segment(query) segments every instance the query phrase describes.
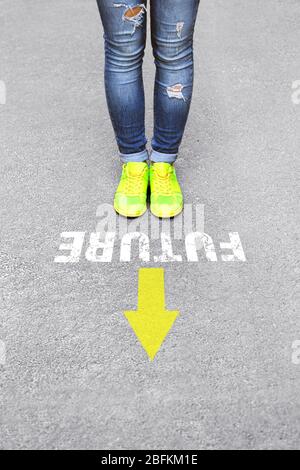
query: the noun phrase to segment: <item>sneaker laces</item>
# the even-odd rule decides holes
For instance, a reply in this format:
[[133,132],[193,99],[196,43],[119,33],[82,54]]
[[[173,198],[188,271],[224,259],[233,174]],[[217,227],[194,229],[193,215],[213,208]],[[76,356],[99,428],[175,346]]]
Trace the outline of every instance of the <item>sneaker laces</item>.
[[169,170],[167,174],[163,175],[159,174],[159,172],[155,170],[154,187],[154,191],[160,193],[158,194],[168,195],[172,194],[171,181],[171,173]]
[[127,171],[126,170],[125,187],[125,192],[128,194],[135,195],[141,192],[142,190],[143,179],[143,175],[144,171],[139,174],[133,174]]

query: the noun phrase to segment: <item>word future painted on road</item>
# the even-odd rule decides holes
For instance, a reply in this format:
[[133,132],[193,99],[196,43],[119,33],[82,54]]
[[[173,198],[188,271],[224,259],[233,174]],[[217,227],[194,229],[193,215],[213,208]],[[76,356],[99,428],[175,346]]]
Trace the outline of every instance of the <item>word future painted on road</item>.
[[[137,257],[141,262],[146,263],[152,262],[157,263],[182,262],[197,262],[201,260],[206,260],[210,262],[245,262],[246,258],[240,238],[239,233],[234,231],[228,233],[225,240],[216,243],[204,230],[204,206],[200,204],[196,205],[186,204],[184,213],[174,219],[171,224],[170,219],[161,221],[150,214],[134,220],[129,220],[117,216],[112,205],[104,204],[98,207],[96,214],[97,219],[96,230],[90,234],[84,231],[63,231],[60,235],[61,241],[58,249],[60,253],[55,256],[55,263],[77,263],[83,260],[93,263],[130,262]],[[174,246],[178,241],[182,242],[178,247]]]
[[[189,262],[198,262],[200,259],[199,253],[203,253],[202,257],[208,261],[213,262],[220,260],[226,262],[245,262],[246,258],[238,232],[229,232],[228,241],[219,243],[221,254],[218,255],[215,244],[210,236],[201,232],[191,232],[185,238],[185,246],[184,253],[176,252],[173,248],[173,242],[170,234],[161,232],[160,237],[161,247],[159,252],[151,255],[151,247],[149,238],[146,234],[139,232],[132,232],[124,235],[121,240],[118,252],[120,262],[130,262],[132,258],[133,245],[137,249],[139,258],[141,262],[148,263],[152,261],[158,263],[181,262],[185,260]],[[59,251],[63,252],[54,258],[55,263],[77,263],[84,258],[88,261],[94,263],[112,263],[114,252],[116,245],[116,232],[108,232],[104,235],[96,232],[86,236],[86,232],[63,232],[61,235],[62,242],[59,247]],[[88,243],[84,249],[86,238]],[[134,240],[138,242],[133,244]]]

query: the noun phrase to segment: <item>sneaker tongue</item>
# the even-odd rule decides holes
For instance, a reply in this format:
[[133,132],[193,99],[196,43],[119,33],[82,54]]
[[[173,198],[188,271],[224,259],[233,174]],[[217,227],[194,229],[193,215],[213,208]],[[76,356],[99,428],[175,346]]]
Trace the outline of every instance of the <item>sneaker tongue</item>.
[[131,162],[127,164],[127,174],[133,176],[140,176],[143,172],[145,168],[145,163],[141,162]]
[[165,177],[169,174],[170,166],[172,166],[168,163],[165,163],[163,162],[161,163],[155,163],[154,165],[156,173],[161,177]]

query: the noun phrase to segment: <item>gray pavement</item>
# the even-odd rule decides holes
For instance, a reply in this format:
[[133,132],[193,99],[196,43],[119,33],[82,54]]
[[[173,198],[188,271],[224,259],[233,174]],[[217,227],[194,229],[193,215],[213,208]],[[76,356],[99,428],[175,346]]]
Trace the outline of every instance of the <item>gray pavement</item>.
[[[196,78],[194,98],[190,118],[177,167],[187,203],[205,205],[205,230],[217,245],[228,240],[228,232],[238,232],[248,261],[232,263],[208,261],[202,256],[197,263],[169,263],[164,266],[167,308],[181,313],[154,362],[150,363],[122,313],[137,308],[138,257],[129,263],[119,263],[117,247],[111,264],[90,263],[82,256],[78,264],[54,264],[63,231],[95,231],[98,204],[111,203],[120,170],[103,88],[103,52],[100,22],[95,0],[0,0],[0,80],[6,89],[6,104],[0,104],[1,297],[0,340],[1,417],[0,446],[6,449],[229,449],[291,449],[300,448],[300,356],[291,348],[300,337],[298,284],[299,276],[299,192],[300,95],[299,32],[300,1],[296,0],[202,0],[195,35]],[[145,63],[148,135],[152,124],[152,103],[153,63],[149,43]],[[176,249],[182,252],[185,243],[177,242]]]

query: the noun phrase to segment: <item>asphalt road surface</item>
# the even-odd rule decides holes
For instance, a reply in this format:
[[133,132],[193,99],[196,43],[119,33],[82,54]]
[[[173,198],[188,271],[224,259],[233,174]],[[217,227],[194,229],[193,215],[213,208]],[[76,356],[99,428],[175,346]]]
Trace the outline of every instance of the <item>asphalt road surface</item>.
[[[124,311],[137,309],[138,271],[144,264],[134,251],[131,262],[119,262],[119,244],[115,245],[112,262],[90,263],[82,253],[77,263],[54,263],[65,231],[86,232],[85,246],[97,223],[97,206],[111,203],[121,170],[104,96],[102,31],[95,0],[0,0],[0,62],[1,260],[0,376],[1,380],[1,448],[10,449],[241,449],[300,448],[300,328],[297,283],[300,272],[297,227],[299,223],[299,149],[300,133],[299,0],[202,0],[195,35],[195,92],[189,121],[177,168],[187,204],[204,205],[205,231],[215,243],[218,259],[215,263],[201,255],[198,262],[187,262],[183,240],[176,242],[174,250],[182,255],[183,262],[153,263],[153,256],[159,252],[159,240],[151,243],[151,266],[165,269],[166,308],[181,312],[154,361],[150,362],[124,316]],[[222,259],[219,244],[227,242],[230,231],[239,233],[246,261],[227,262]],[[149,41],[145,62],[145,82],[147,93],[147,129],[151,138],[152,114],[153,61]]]

